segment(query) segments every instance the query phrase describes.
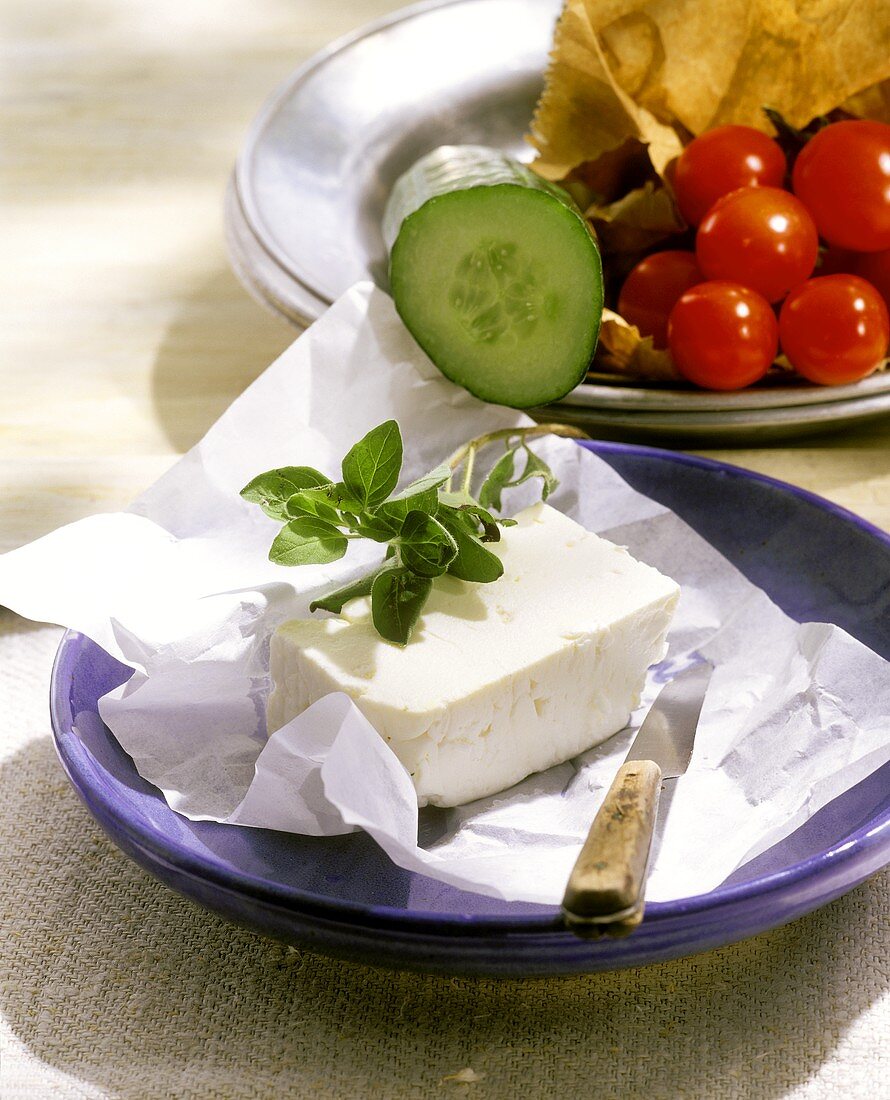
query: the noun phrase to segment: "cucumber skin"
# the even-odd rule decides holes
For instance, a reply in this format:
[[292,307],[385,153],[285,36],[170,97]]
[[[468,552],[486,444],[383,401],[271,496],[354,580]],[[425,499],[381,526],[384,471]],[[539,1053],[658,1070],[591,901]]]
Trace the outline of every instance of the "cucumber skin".
[[[569,215],[578,221],[590,241],[597,266],[598,300],[591,303],[591,308],[601,314],[603,303],[602,267],[596,238],[573,199],[566,191],[540,178],[528,168],[500,151],[481,146],[443,146],[424,156],[397,180],[385,209],[382,230],[390,255],[390,282],[392,287],[392,260],[402,228],[418,210],[432,200],[457,191],[499,185],[507,185],[541,192],[557,200]],[[584,359],[579,358],[579,369],[570,384],[560,390],[551,390],[537,400],[520,402],[506,399],[503,393],[494,394],[474,388],[473,381],[455,377],[440,363],[436,364],[444,374],[482,400],[520,408],[529,408],[559,400],[584,380],[598,340],[600,320],[598,315],[594,320]],[[393,294],[397,310],[421,347],[430,354],[422,335],[416,332],[401,309],[397,289],[393,286]]]
[[542,191],[554,197],[576,214],[596,244],[595,238],[581,212],[568,192],[538,176],[526,166],[497,150],[483,146],[464,145],[460,146],[441,146],[421,158],[396,181],[385,208],[382,224],[382,233],[387,250],[391,254],[403,222],[431,198],[454,191],[506,183]]

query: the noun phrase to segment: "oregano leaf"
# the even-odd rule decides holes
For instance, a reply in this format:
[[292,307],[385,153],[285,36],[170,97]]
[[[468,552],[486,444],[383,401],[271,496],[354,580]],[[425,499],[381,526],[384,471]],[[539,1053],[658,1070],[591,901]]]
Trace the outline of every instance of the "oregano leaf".
[[249,502],[258,504],[266,514],[276,519],[287,519],[286,504],[288,499],[301,490],[328,484],[331,480],[316,469],[306,466],[300,467],[284,467],[267,471],[252,479],[240,492],[241,497]]
[[381,566],[360,577],[346,585],[312,601],[309,606],[310,613],[320,609],[339,614],[345,604],[352,600],[370,595],[373,583],[376,578],[385,567]]
[[431,515],[435,513],[438,506],[438,495],[435,488],[427,488],[409,496],[392,497],[379,506],[374,515],[383,519],[395,525],[395,533],[398,533],[409,512],[414,511],[421,511]]
[[[532,451],[523,441],[507,450],[495,464],[480,489],[479,502],[485,507],[502,508],[501,495],[505,489],[515,487],[522,484],[534,476],[542,479],[542,499],[546,500],[549,495],[558,485],[558,481],[549,466]],[[514,476],[516,455],[520,446],[525,453],[525,464],[520,475]]]
[[509,449],[498,459],[481,485],[478,498],[479,504],[486,508],[501,509],[501,492],[511,484],[515,466],[516,446]]
[[440,491],[438,495],[440,503],[453,508],[458,508],[467,505],[478,506],[476,500],[467,492],[463,489],[454,491]]
[[405,499],[430,490],[435,490],[447,482],[452,475],[451,469],[447,463],[442,463],[431,471],[412,482],[404,488],[390,497],[388,503]]
[[348,543],[346,537],[332,525],[316,517],[306,516],[287,523],[277,535],[270,548],[269,560],[279,565],[290,566],[309,564],[325,564],[339,559],[345,554]]
[[483,542],[496,542],[501,538],[497,520],[487,510],[476,504],[462,504],[457,507],[446,505],[440,500],[436,516],[450,531],[451,527],[442,517],[446,515],[460,521],[468,532]]
[[492,582],[502,576],[504,569],[501,560],[494,554],[483,546],[478,537],[467,527],[467,513],[448,508],[443,508],[437,513],[437,517],[453,537],[457,545],[457,554],[448,566],[447,572],[463,580],[484,583]]
[[371,598],[372,621],[379,634],[387,640],[403,646],[407,644],[432,589],[432,578],[419,576],[402,565],[383,569],[372,582]]
[[487,509],[475,503],[461,505],[460,512],[472,516],[477,525],[481,525],[483,532],[481,537],[483,542],[496,542],[500,540],[499,520]]
[[400,430],[395,420],[389,420],[373,429],[349,450],[343,461],[342,470],[344,484],[351,494],[366,507],[372,508],[384,501],[396,486],[402,463],[403,449]]
[[337,510],[330,502],[330,497],[323,489],[304,489],[288,498],[285,507],[286,515],[293,519],[309,516],[315,516],[336,526],[341,523],[341,518]]
[[394,521],[378,513],[364,513],[357,518],[355,525],[357,533],[376,542],[388,543],[398,535],[401,525],[401,521]]
[[336,482],[326,487],[326,492],[333,506],[339,510],[354,516],[361,514],[364,510],[364,505],[347,487],[343,482]]
[[453,531],[454,527],[459,526],[474,536],[478,536],[480,532],[480,523],[469,508],[455,507],[444,504],[440,500],[438,508],[435,514],[437,518],[449,532]]
[[403,563],[412,571],[422,576],[429,577],[440,575],[445,572],[457,553],[457,545],[454,538],[439,521],[425,512],[413,511],[408,514],[402,527],[398,542],[400,552]]
[[548,465],[532,451],[527,445],[523,443],[523,448],[526,453],[526,463],[522,474],[512,482],[511,486],[519,485],[533,477],[540,477],[543,483],[541,493],[542,499],[546,500],[552,491],[558,486],[559,482]]

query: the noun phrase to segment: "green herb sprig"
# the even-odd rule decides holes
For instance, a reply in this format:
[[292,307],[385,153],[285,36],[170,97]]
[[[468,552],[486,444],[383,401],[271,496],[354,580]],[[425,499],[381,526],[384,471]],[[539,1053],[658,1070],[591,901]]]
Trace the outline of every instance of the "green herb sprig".
[[[392,419],[373,429],[349,450],[342,463],[342,480],[336,482],[311,466],[285,467],[261,473],[240,491],[243,498],[260,506],[267,515],[283,523],[268,552],[271,562],[287,566],[330,563],[344,556],[350,540],[369,539],[386,547],[383,561],[370,572],[310,604],[310,612],[321,608],[338,614],[349,599],[370,596],[373,623],[380,636],[399,645],[407,644],[437,577],[446,573],[467,581],[489,583],[503,575],[502,561],[485,546],[501,539],[501,529],[516,522],[493,514],[500,510],[503,490],[538,478],[545,501],[558,483],[551,470],[528,446],[528,440],[548,433],[586,439],[585,433],[564,425],[544,425],[491,432],[467,443],[442,464],[396,492],[403,459],[403,444],[398,424]],[[470,492],[478,452],[497,441],[506,447],[483,481],[476,499]],[[520,452],[525,457],[520,472],[515,471]],[[461,474],[459,488],[452,488],[458,470]]]

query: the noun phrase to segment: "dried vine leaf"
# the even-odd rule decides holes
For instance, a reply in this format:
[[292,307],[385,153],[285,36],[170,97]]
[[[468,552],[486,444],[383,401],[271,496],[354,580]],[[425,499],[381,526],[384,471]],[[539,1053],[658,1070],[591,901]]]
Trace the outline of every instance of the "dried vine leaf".
[[683,382],[682,377],[676,369],[668,352],[655,348],[651,338],[641,336],[639,330],[611,310],[604,310],[598,347],[593,364],[593,370],[621,376],[627,379],[654,382]]
[[563,180],[580,165],[594,161],[634,138],[648,146],[651,163],[659,175],[691,136],[725,123],[743,123],[770,131],[761,107],[772,106],[796,127],[841,105],[864,117],[890,118],[890,22],[886,17],[886,0],[638,0],[568,0],[556,29],[545,87],[533,118],[530,140],[540,155],[534,167],[548,179]]
[[593,226],[605,253],[639,253],[685,230],[685,225],[678,213],[671,195],[662,187],[658,187],[650,180],[641,187],[635,188],[614,202],[603,205],[593,204],[586,209],[585,214]]
[[619,148],[631,137],[648,146],[652,163],[661,169],[680,152],[681,143],[671,126],[660,123],[646,108],[638,106],[614,78],[610,61],[605,55],[598,31],[604,14],[607,25],[629,5],[612,3],[597,4],[589,0],[568,0],[555,30],[554,43],[544,91],[538,103],[532,125],[531,142],[540,153],[534,168],[544,177],[553,180],[565,179],[575,167]]

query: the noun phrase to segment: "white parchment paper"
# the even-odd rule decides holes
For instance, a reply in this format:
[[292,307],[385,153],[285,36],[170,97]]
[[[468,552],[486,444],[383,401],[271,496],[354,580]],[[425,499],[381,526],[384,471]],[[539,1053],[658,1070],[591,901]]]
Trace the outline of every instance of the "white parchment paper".
[[[361,435],[388,417],[398,419],[406,444],[404,482],[428,470],[466,440],[491,429],[528,422],[513,410],[483,404],[440,376],[404,329],[386,295],[364,283],[345,294],[232,405],[201,442],[125,512],[82,520],[0,558],[0,602],[26,616],[77,628],[135,670],[131,679],[99,704],[104,719],[144,777],[160,788],[171,807],[188,817],[323,836],[365,828],[398,865],[455,885],[508,899],[557,903],[590,822],[629,745],[636,724],[585,756],[530,778],[505,793],[450,811],[423,812],[423,846],[418,846],[418,812],[410,780],[386,745],[345,695],[330,694],[267,740],[264,719],[270,634],[282,621],[307,614],[312,596],[351,576],[379,555],[379,548],[359,543],[338,563],[289,569],[269,564],[266,552],[279,525],[239,498],[238,491],[257,472],[280,465],[309,464],[336,475],[344,453]],[[551,438],[536,445],[561,479],[551,503],[679,581],[683,591],[666,662],[652,673],[638,721],[662,681],[703,656],[715,665],[690,768],[663,803],[647,897],[662,900],[708,892],[744,862],[791,833],[814,812],[890,759],[890,670],[887,663],[840,629],[826,624],[796,624],[673,513],[634,491],[603,461],[569,441]],[[510,504],[519,509],[526,499],[517,491]]]

